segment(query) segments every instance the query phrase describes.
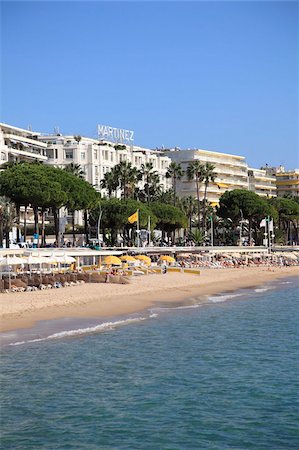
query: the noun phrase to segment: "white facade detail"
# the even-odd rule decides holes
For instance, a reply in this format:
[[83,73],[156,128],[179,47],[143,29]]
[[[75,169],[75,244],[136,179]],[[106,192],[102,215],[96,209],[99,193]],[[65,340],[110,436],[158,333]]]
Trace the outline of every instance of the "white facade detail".
[[47,145],[39,140],[40,133],[34,132],[2,123],[0,123],[0,164],[3,164],[7,162],[27,161],[31,162],[34,161],[47,161],[46,150]]
[[[248,189],[248,167],[245,160],[245,157],[200,149],[194,150],[168,150],[164,152],[171,160],[181,164],[184,171],[186,171],[189,164],[197,160],[203,164],[210,163],[215,166],[214,172],[216,173],[215,182],[210,182],[207,191],[207,199],[213,207],[219,205],[219,199],[224,192],[228,190],[241,189]],[[177,194],[181,197],[191,196],[196,197],[197,193],[195,180],[188,180],[186,172],[182,179],[177,182]],[[200,199],[204,199],[204,183],[200,184]]]
[[276,197],[277,193],[276,184],[276,177],[268,174],[266,169],[260,169],[248,168],[248,174],[249,190],[254,192],[260,196],[269,198]]
[[[85,173],[85,179],[94,186],[96,190],[103,194],[107,194],[101,187],[101,181],[104,177],[105,173],[110,172],[113,167],[122,161],[130,162],[132,166],[141,169],[142,165],[148,162],[153,163],[153,170],[157,171],[163,191],[171,188],[171,180],[166,178],[166,173],[171,159],[160,152],[136,146],[122,145],[109,141],[100,141],[92,138],[72,136],[54,135],[44,135],[39,137],[46,145],[47,163],[60,167],[64,167],[71,163],[78,164]],[[142,188],[144,184],[141,180],[138,187]]]

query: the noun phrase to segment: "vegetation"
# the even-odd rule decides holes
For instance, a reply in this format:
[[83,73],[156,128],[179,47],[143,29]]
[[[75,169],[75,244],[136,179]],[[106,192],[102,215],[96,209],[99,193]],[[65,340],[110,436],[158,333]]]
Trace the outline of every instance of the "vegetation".
[[184,173],[181,164],[175,162],[171,162],[166,173],[166,178],[171,178],[172,182],[173,190],[173,201],[174,207],[176,204],[176,198],[177,180],[179,180],[183,177]]
[[[208,185],[215,180],[214,166],[195,161],[187,167],[187,178],[195,181],[197,195],[180,198],[176,196],[176,182],[185,174],[178,163],[171,163],[166,176],[173,180],[173,189],[163,191],[159,176],[152,163],[145,163],[139,171],[129,162],[122,161],[105,174],[100,186],[106,190],[107,196],[102,198],[98,192],[84,179],[84,172],[80,166],[72,163],[62,169],[39,163],[22,163],[6,164],[0,174],[0,246],[8,245],[9,233],[13,226],[17,228],[17,241],[20,241],[22,231],[25,241],[27,234],[26,211],[29,206],[34,211],[34,227],[33,232],[41,235],[41,245],[46,245],[46,234],[54,231],[58,242],[60,242],[59,213],[61,208],[66,208],[72,217],[71,229],[74,243],[78,229],[75,225],[75,211],[84,211],[84,223],[85,241],[89,241],[91,231],[96,235],[98,220],[101,215],[100,230],[107,244],[116,246],[119,235],[126,246],[136,243],[137,223],[128,223],[128,217],[139,210],[139,228],[147,230],[149,222],[151,230],[158,229],[162,231],[162,239],[174,242],[177,230],[184,229],[184,241],[191,240],[198,245],[207,242],[207,217],[213,216],[215,244],[236,244],[239,238],[241,220],[243,233],[258,244],[262,244],[264,230],[259,228],[261,220],[268,216],[274,219],[276,241],[283,243],[298,241],[299,199],[289,198],[262,198],[250,191],[244,190],[227,191],[221,196],[219,206],[216,211],[207,200]],[[47,212],[53,215],[54,224],[46,225],[45,217]],[[25,209],[24,220],[21,225],[20,215],[21,208]],[[200,184],[204,184],[204,196],[200,198]]]

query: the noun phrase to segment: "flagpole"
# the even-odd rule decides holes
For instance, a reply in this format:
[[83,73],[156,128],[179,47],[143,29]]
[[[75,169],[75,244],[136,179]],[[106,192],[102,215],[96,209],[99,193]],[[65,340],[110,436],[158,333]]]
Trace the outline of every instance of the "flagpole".
[[150,235],[151,233],[150,224],[151,226],[150,221],[150,216],[148,216],[148,244],[150,247]]
[[139,232],[140,231],[139,228],[139,209],[137,209],[137,231],[136,229],[137,233],[137,247],[139,248],[140,241]]

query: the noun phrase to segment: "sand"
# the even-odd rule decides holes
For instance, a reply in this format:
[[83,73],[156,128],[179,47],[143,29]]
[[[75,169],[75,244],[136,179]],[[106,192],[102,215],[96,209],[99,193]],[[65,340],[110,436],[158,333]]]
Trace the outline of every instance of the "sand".
[[202,269],[200,274],[168,273],[164,275],[158,274],[152,274],[147,276],[133,277],[130,285],[102,284],[87,284],[59,289],[46,290],[20,293],[6,293],[0,294],[0,332],[31,327],[36,321],[55,319],[67,317],[77,318],[82,317],[108,317],[136,312],[146,309],[158,302],[169,302],[187,300],[194,297],[199,301],[206,302],[206,296],[222,292],[261,285],[268,283],[275,279],[299,275],[299,267],[285,267],[281,268],[275,267],[249,267],[251,268],[211,269]]

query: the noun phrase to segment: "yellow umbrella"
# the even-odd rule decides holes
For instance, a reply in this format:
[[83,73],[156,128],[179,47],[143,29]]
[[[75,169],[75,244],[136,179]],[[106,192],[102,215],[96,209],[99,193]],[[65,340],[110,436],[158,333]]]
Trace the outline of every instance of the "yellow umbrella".
[[174,263],[176,260],[172,257],[168,255],[161,255],[159,259],[165,261],[166,261],[170,263]]
[[124,255],[120,257],[120,260],[125,261],[129,261],[134,262],[137,260],[133,257],[128,255]]
[[135,258],[139,260],[144,262],[145,264],[149,265],[151,264],[151,260],[148,256],[144,255],[137,255]]
[[109,265],[121,265],[122,263],[122,262],[118,257],[114,256],[110,255],[112,256],[107,256],[104,260],[104,264]]

